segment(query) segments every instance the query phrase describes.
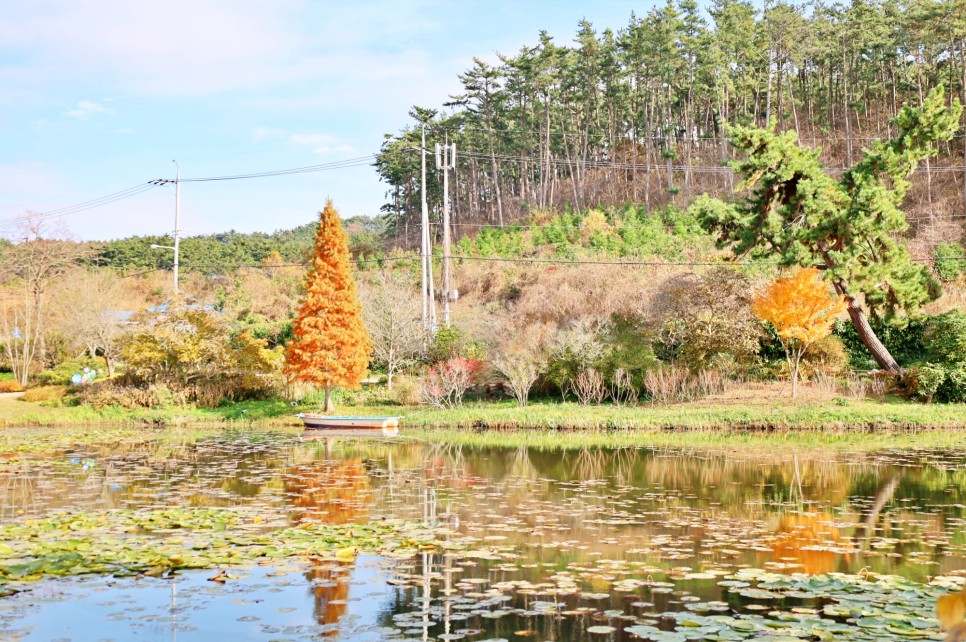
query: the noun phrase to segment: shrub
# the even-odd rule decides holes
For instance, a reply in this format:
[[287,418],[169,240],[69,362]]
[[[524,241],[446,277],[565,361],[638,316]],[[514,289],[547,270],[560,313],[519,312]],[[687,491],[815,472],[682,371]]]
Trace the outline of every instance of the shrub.
[[578,374],[570,383],[570,389],[577,398],[579,403],[583,405],[596,404],[600,404],[603,400],[607,393],[607,387],[605,384],[603,376],[594,368],[587,368]]
[[20,382],[14,379],[7,379],[0,381],[0,393],[20,392],[24,390],[24,389]]
[[906,371],[903,381],[909,393],[924,399],[927,403],[932,401],[936,393],[947,377],[947,370],[943,366],[930,363],[924,363]]
[[[904,319],[891,323],[887,323],[874,319],[870,321],[874,331],[902,367],[910,366],[921,360],[924,352],[923,339],[925,319]],[[878,367],[859,337],[852,323],[847,320],[838,320],[835,326],[834,335],[842,339],[845,345],[852,367],[859,370],[876,370]]]
[[934,266],[936,274],[942,281],[949,282],[957,280],[966,268],[966,248],[956,243],[942,243],[937,245],[933,253],[934,259]]
[[639,390],[631,373],[620,367],[615,369],[611,377],[609,393],[613,402],[618,405],[634,405],[638,402]]
[[267,349],[265,340],[254,338],[246,328],[233,334],[226,320],[221,316],[206,310],[188,307],[175,307],[165,311],[145,312],[140,315],[138,329],[121,339],[121,355],[128,368],[123,377],[123,384],[139,386],[145,390],[156,383],[184,395],[201,405],[214,406],[224,400],[241,400],[263,398],[277,392],[280,381],[276,374],[280,360],[280,351]]
[[930,317],[926,320],[923,336],[923,345],[931,361],[955,364],[960,363],[966,363],[966,313],[958,309],[954,309],[945,313]]
[[65,396],[67,392],[67,387],[60,385],[48,385],[46,386],[39,386],[26,390],[22,397],[22,401],[45,403],[59,403]]
[[831,335],[821,340],[816,342],[809,347],[802,359],[801,368],[802,378],[808,380],[820,374],[834,377],[842,374],[849,365],[849,357],[844,342],[838,337]]
[[651,305],[649,315],[660,334],[656,347],[660,358],[686,365],[695,371],[711,367],[713,361],[721,355],[728,355],[737,363],[751,362],[758,352],[762,328],[751,313],[751,284],[746,277],[734,269],[718,268],[703,274],[683,274],[666,280]]
[[689,401],[704,396],[723,393],[731,386],[731,380],[720,371],[709,369],[700,370],[696,372],[679,365],[670,365],[662,365],[648,372],[645,376],[645,387],[652,402],[665,404],[675,402]]
[[941,383],[939,388],[936,393],[936,399],[941,402],[948,403],[962,403],[966,402],[966,364],[960,364],[958,367],[949,369],[945,380]]
[[70,359],[59,364],[53,368],[40,372],[37,376],[37,381],[42,384],[49,385],[70,385],[72,375],[83,373],[85,367],[97,371],[99,377],[107,375],[107,369],[104,360],[100,358],[92,358],[88,356],[84,356],[76,359]]
[[394,386],[392,392],[392,399],[397,403],[404,406],[418,406],[421,400],[420,393],[420,386],[418,380],[406,375],[398,375],[394,380]]
[[122,385],[115,380],[109,380],[75,389],[74,396],[78,404],[87,404],[96,410],[100,410],[106,407],[119,407],[127,409],[152,408],[187,405],[188,395],[185,391],[173,390],[161,384],[154,384],[145,388],[133,386]]
[[482,370],[482,363],[474,360],[461,358],[454,358],[444,362],[438,363],[430,369],[421,386],[421,396],[425,402],[435,406],[451,408],[461,406],[465,394],[473,384],[477,374]]
[[871,390],[871,386],[870,382],[852,374],[846,377],[843,388],[844,390],[852,399],[859,400],[865,399]]
[[545,372],[548,362],[547,344],[549,334],[548,325],[533,324],[505,328],[511,338],[506,341],[492,361],[493,368],[504,380],[511,391],[519,406],[527,406],[531,389],[540,376]]
[[77,389],[75,397],[79,403],[88,405],[97,411],[109,407],[119,407],[127,409],[147,408],[152,407],[151,396],[148,390],[131,386],[125,386],[117,385],[112,382],[103,382],[94,384]]
[[577,377],[588,369],[599,365],[604,358],[607,350],[603,337],[609,332],[609,324],[597,324],[586,320],[569,324],[566,328],[557,330],[549,337],[547,351],[550,365],[546,374],[548,380],[558,388],[564,398],[573,390],[573,383]]

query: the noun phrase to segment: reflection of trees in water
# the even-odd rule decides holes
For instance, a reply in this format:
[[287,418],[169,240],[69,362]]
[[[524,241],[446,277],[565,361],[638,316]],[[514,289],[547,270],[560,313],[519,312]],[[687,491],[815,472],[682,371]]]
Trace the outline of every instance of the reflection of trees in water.
[[[301,523],[312,522],[335,525],[366,521],[373,501],[370,479],[362,459],[357,457],[340,461],[332,460],[296,466],[290,469],[285,478],[285,494],[294,509],[294,520]],[[350,585],[349,580],[355,562],[337,562],[326,560],[312,560],[305,577],[310,581],[314,602],[315,616],[319,624],[324,626],[323,636],[336,637],[339,633],[337,624],[346,611]]]
[[373,498],[369,477],[361,457],[339,461],[326,461],[292,468],[286,476],[285,493],[294,509],[294,519],[298,522],[318,522],[328,524],[342,524],[360,521],[367,518]]
[[[834,517],[827,513],[807,513],[805,514],[788,514],[781,517],[774,538],[771,542],[772,554],[776,560],[791,561],[801,565],[801,570],[810,574],[821,574],[835,571],[839,553],[827,549],[838,547],[843,543],[839,529],[834,526]],[[846,554],[845,559],[850,559]]]
[[278,439],[236,438],[232,437],[156,443],[146,442],[85,445],[82,449],[62,450],[24,459],[16,469],[0,472],[0,503],[3,507],[3,516],[23,510],[37,514],[59,508],[90,510],[148,506],[162,504],[199,507],[235,505],[281,488],[279,472],[285,469],[294,450]]
[[347,610],[350,585],[350,575],[354,564],[315,560],[306,575],[311,584],[311,591],[313,595],[315,617],[318,623],[324,626],[323,635],[327,637],[337,637],[339,633],[336,625]]

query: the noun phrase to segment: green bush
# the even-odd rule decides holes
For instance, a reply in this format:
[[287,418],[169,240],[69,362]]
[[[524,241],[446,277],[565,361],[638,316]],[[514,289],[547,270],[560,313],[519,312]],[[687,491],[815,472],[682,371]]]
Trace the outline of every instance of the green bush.
[[82,373],[85,367],[96,370],[99,378],[107,377],[107,369],[104,360],[100,358],[93,358],[85,355],[85,356],[65,361],[50,369],[40,372],[36,377],[38,382],[45,385],[69,385],[74,374]]
[[918,397],[928,402],[932,401],[940,387],[945,381],[947,377],[947,369],[940,365],[929,363],[923,363],[905,372],[904,383],[910,394]]
[[949,282],[957,280],[966,269],[966,248],[956,243],[942,243],[937,245],[934,251],[934,268],[937,275],[942,281]]
[[[925,349],[923,343],[923,334],[925,327],[925,318],[907,318],[888,323],[873,319],[870,324],[878,337],[902,367],[908,367],[922,360]],[[840,320],[835,323],[834,334],[843,341],[852,367],[858,370],[876,370],[878,366],[859,337],[852,323],[847,320]]]
[[937,401],[948,403],[962,403],[966,402],[966,364],[960,364],[958,367],[949,369],[946,374],[946,378],[941,384],[938,389],[935,397]]
[[930,361],[942,362],[952,364],[966,364],[966,313],[958,309],[954,309],[939,315],[929,317],[925,324],[925,329],[923,335],[923,345]]

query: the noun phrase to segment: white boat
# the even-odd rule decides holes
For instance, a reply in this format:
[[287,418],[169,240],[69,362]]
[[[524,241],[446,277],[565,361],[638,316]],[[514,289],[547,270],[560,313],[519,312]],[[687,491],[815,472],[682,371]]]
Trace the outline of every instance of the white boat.
[[385,432],[398,431],[400,417],[337,416],[308,413],[302,413],[295,415],[302,420],[306,429],[315,430],[348,429],[366,429],[381,430]]

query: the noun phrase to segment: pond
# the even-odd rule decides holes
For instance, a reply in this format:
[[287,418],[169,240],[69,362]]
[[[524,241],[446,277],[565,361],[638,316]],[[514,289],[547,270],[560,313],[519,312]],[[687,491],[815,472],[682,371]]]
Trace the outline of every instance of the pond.
[[[252,432],[200,439],[192,443],[150,442],[99,444],[7,457],[0,466],[0,524],[8,544],[0,544],[0,639],[21,640],[484,640],[577,640],[598,641],[942,639],[932,614],[937,596],[966,584],[966,450],[862,452],[812,450],[599,448],[569,450],[474,448],[416,441],[354,438],[309,439]],[[330,527],[339,531],[315,531],[309,545],[301,533]]]

